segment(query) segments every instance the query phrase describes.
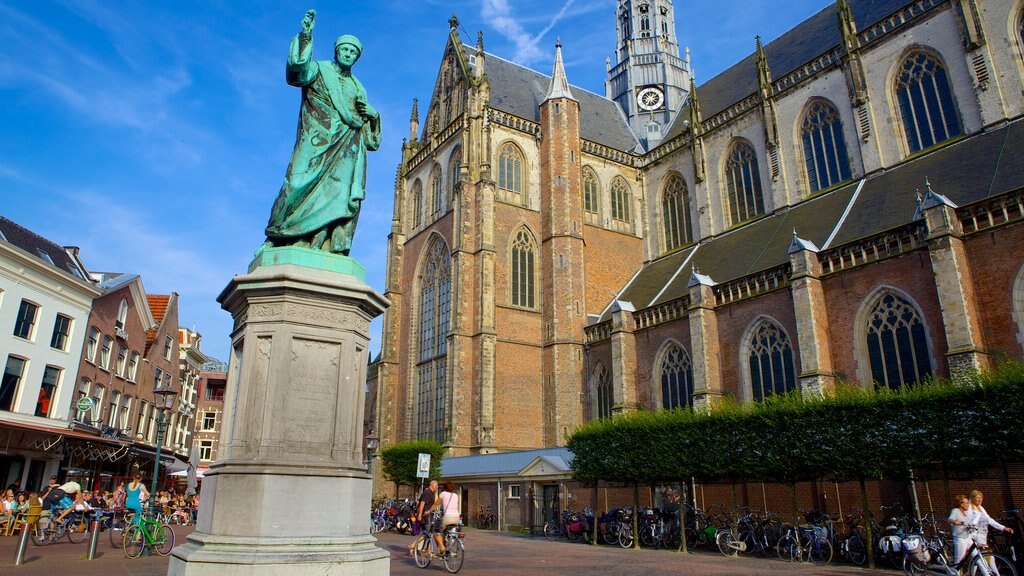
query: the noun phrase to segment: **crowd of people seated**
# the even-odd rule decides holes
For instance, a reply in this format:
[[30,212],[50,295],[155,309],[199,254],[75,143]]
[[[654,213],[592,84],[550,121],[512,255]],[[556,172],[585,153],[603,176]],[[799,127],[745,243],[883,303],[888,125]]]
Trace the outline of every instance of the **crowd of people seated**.
[[[12,484],[2,494],[3,503],[0,507],[0,534],[12,534],[20,528],[19,523],[33,516],[48,515],[58,520],[63,520],[74,512],[82,513],[88,520],[97,519],[102,523],[120,513],[139,511],[150,506],[150,494],[143,488],[139,490],[138,483],[141,478],[136,478],[133,483],[134,495],[122,480],[114,490],[95,491],[85,490],[75,481],[59,484],[56,476],[51,476],[48,485],[38,490],[21,490],[18,485]],[[198,495],[185,496],[175,491],[173,487],[166,491],[158,492],[152,495],[155,512],[165,521],[183,524],[193,524],[196,520],[199,501]]]

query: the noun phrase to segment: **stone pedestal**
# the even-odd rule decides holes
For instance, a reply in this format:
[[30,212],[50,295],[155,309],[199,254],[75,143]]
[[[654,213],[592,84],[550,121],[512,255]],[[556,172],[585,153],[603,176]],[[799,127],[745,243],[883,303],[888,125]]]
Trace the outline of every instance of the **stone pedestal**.
[[197,530],[172,553],[169,575],[388,575],[390,553],[376,546],[369,532],[368,515],[372,485],[362,458],[364,394],[370,323],[389,303],[359,278],[363,268],[349,258],[327,255],[330,262],[316,262],[311,268],[309,256],[324,257],[295,248],[261,249],[248,274],[235,277],[217,300],[234,316],[233,347],[229,370],[220,454],[204,478]]

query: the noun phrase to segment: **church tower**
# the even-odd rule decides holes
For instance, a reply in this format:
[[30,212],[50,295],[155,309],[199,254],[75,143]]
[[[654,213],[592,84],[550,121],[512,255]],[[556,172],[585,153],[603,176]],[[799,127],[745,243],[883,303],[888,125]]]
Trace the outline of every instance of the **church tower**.
[[560,445],[582,420],[581,394],[583,331],[585,315],[582,301],[585,294],[582,185],[581,172],[580,105],[572,93],[565,73],[560,42],[556,46],[554,66],[547,94],[540,106],[541,139],[539,143],[541,186],[541,237],[542,335],[542,358],[544,421],[544,445],[549,446]]
[[686,101],[689,91],[691,72],[689,60],[680,58],[672,0],[618,0],[616,15],[617,40],[614,66],[609,59],[607,63],[606,97],[617,102],[627,117],[631,127],[648,151],[657,145]]

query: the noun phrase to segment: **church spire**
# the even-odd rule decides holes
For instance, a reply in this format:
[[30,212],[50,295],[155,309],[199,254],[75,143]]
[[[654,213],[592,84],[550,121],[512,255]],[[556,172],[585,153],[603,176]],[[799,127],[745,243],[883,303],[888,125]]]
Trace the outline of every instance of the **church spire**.
[[570,88],[564,68],[561,50],[562,45],[559,39],[556,43],[556,49],[554,66],[548,91],[544,101],[560,98],[575,100],[571,92]]
[[410,132],[409,141],[412,142],[416,141],[418,137],[419,127],[419,122],[418,99],[414,97],[412,105],[412,109],[410,117]]

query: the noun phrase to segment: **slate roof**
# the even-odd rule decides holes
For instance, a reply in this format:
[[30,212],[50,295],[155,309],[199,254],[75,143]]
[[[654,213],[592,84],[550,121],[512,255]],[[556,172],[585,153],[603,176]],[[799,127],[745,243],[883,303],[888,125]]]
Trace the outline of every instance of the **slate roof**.
[[[774,79],[778,79],[839,45],[840,41],[836,4],[833,3],[764,46],[765,54]],[[751,54],[726,70],[696,88],[703,117],[709,118],[756,92],[759,88],[755,54],[752,49]],[[858,30],[864,30],[909,4],[906,0],[849,0],[850,8]],[[683,122],[676,121],[665,138],[666,142],[684,131]],[[676,117],[684,119],[690,117],[687,106]],[[750,37],[749,41],[753,50],[754,39]]]
[[[534,71],[494,55],[487,53],[485,71],[490,83],[490,105],[496,109],[535,122],[540,122],[540,104],[545,100],[551,81],[550,76]],[[580,106],[580,130],[582,138],[622,151],[631,151],[639,145],[620,107],[613,101],[577,86],[570,84],[570,90]],[[476,48],[465,46],[465,50],[469,53]]]
[[443,478],[455,477],[460,478],[478,476],[478,477],[515,476],[524,468],[539,457],[545,458],[555,466],[565,470],[570,469],[573,455],[567,448],[549,448],[542,449],[448,458],[443,459],[441,474]]
[[[82,280],[86,278],[85,271],[80,268],[74,260],[63,247],[27,229],[0,215],[0,241],[5,241],[27,252],[41,261],[73,275]],[[51,261],[47,261],[43,254],[49,255]]]
[[[901,227],[913,221],[917,205],[917,192],[926,192],[925,179],[929,179],[932,190],[947,197],[958,206],[973,204],[989,198],[1024,188],[1024,155],[1016,152],[1024,148],[1024,118],[964,139],[837,189],[776,212],[679,251],[668,254],[647,264],[624,289],[617,299],[630,302],[639,310],[685,296],[692,264],[719,284],[787,263],[794,228],[799,237],[823,249],[839,246]],[[606,310],[601,319],[606,321],[611,315]]]

